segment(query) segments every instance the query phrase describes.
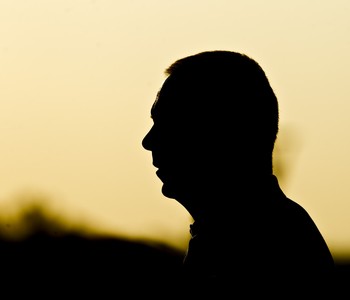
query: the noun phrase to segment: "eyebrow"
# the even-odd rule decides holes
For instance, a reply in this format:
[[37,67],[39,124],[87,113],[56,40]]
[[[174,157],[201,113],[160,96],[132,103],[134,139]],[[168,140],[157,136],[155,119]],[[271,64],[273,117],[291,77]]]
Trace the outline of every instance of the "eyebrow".
[[160,90],[159,90],[156,95],[156,98],[151,108],[151,112],[150,116],[152,120],[153,118],[153,116],[152,111],[153,113],[156,103],[157,103],[160,96]]
[[155,106],[155,104],[158,100],[160,96],[160,90],[159,90],[156,95],[156,98],[154,104]]

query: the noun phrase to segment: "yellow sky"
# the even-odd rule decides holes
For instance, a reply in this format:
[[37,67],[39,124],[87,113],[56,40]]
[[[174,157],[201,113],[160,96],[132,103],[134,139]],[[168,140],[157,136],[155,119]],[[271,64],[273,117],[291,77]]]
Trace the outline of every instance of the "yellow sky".
[[94,227],[114,232],[125,232],[132,235],[159,238],[181,247],[186,243],[190,217],[178,203],[162,196],[160,191],[161,185],[152,168],[150,153],[142,149],[141,140],[151,126],[150,109],[156,94],[164,79],[163,70],[176,59],[200,51],[220,49],[244,52],[258,61],[267,74],[280,102],[281,118],[281,130],[276,151],[276,166],[284,165],[283,173],[279,173],[282,187],[288,196],[306,208],[317,224],[334,253],[350,253],[350,191],[349,187],[350,153],[349,85],[350,71],[350,2],[346,0],[320,1],[284,1],[164,0],[132,1],[110,0],[0,0],[0,205],[12,205],[20,198],[40,195],[51,206],[73,220],[88,222]]

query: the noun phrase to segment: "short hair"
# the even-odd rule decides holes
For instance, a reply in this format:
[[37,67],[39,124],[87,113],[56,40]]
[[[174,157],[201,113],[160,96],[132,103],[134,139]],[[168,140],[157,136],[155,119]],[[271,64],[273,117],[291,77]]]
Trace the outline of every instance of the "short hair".
[[185,94],[185,107],[198,116],[199,112],[211,113],[210,119],[214,116],[215,122],[224,120],[225,130],[229,130],[232,125],[238,126],[243,135],[249,134],[254,140],[258,139],[257,147],[272,152],[278,131],[279,111],[277,98],[264,71],[256,61],[244,54],[231,51],[216,50],[203,52],[182,58],[176,61],[165,70],[165,74],[181,87]]

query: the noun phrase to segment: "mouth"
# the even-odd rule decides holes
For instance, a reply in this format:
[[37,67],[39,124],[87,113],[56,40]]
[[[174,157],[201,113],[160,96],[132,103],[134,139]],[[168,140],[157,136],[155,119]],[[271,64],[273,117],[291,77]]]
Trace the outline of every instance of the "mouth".
[[159,169],[159,163],[155,161],[154,157],[153,160],[152,164],[155,168]]
[[162,181],[162,171],[161,173],[160,169],[159,169],[155,172],[159,179],[160,178]]
[[174,180],[170,179],[173,177],[168,175],[171,175],[169,174],[162,169],[158,169],[156,172],[157,177],[160,179],[163,184],[168,184]]

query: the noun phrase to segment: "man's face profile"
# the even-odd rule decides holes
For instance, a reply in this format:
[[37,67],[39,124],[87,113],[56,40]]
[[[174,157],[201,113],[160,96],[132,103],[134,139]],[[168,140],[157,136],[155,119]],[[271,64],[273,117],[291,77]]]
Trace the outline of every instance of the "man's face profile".
[[151,110],[151,115],[153,122],[153,126],[143,139],[142,144],[144,148],[152,152],[153,164],[157,169],[157,175],[163,183],[162,191],[164,195],[170,198],[176,198],[176,191],[180,191],[183,179],[185,178],[182,171],[185,159],[185,155],[181,132],[181,115],[175,112],[178,112],[182,110],[174,107],[175,103],[174,98],[175,94],[174,87],[167,78],[158,93]]

